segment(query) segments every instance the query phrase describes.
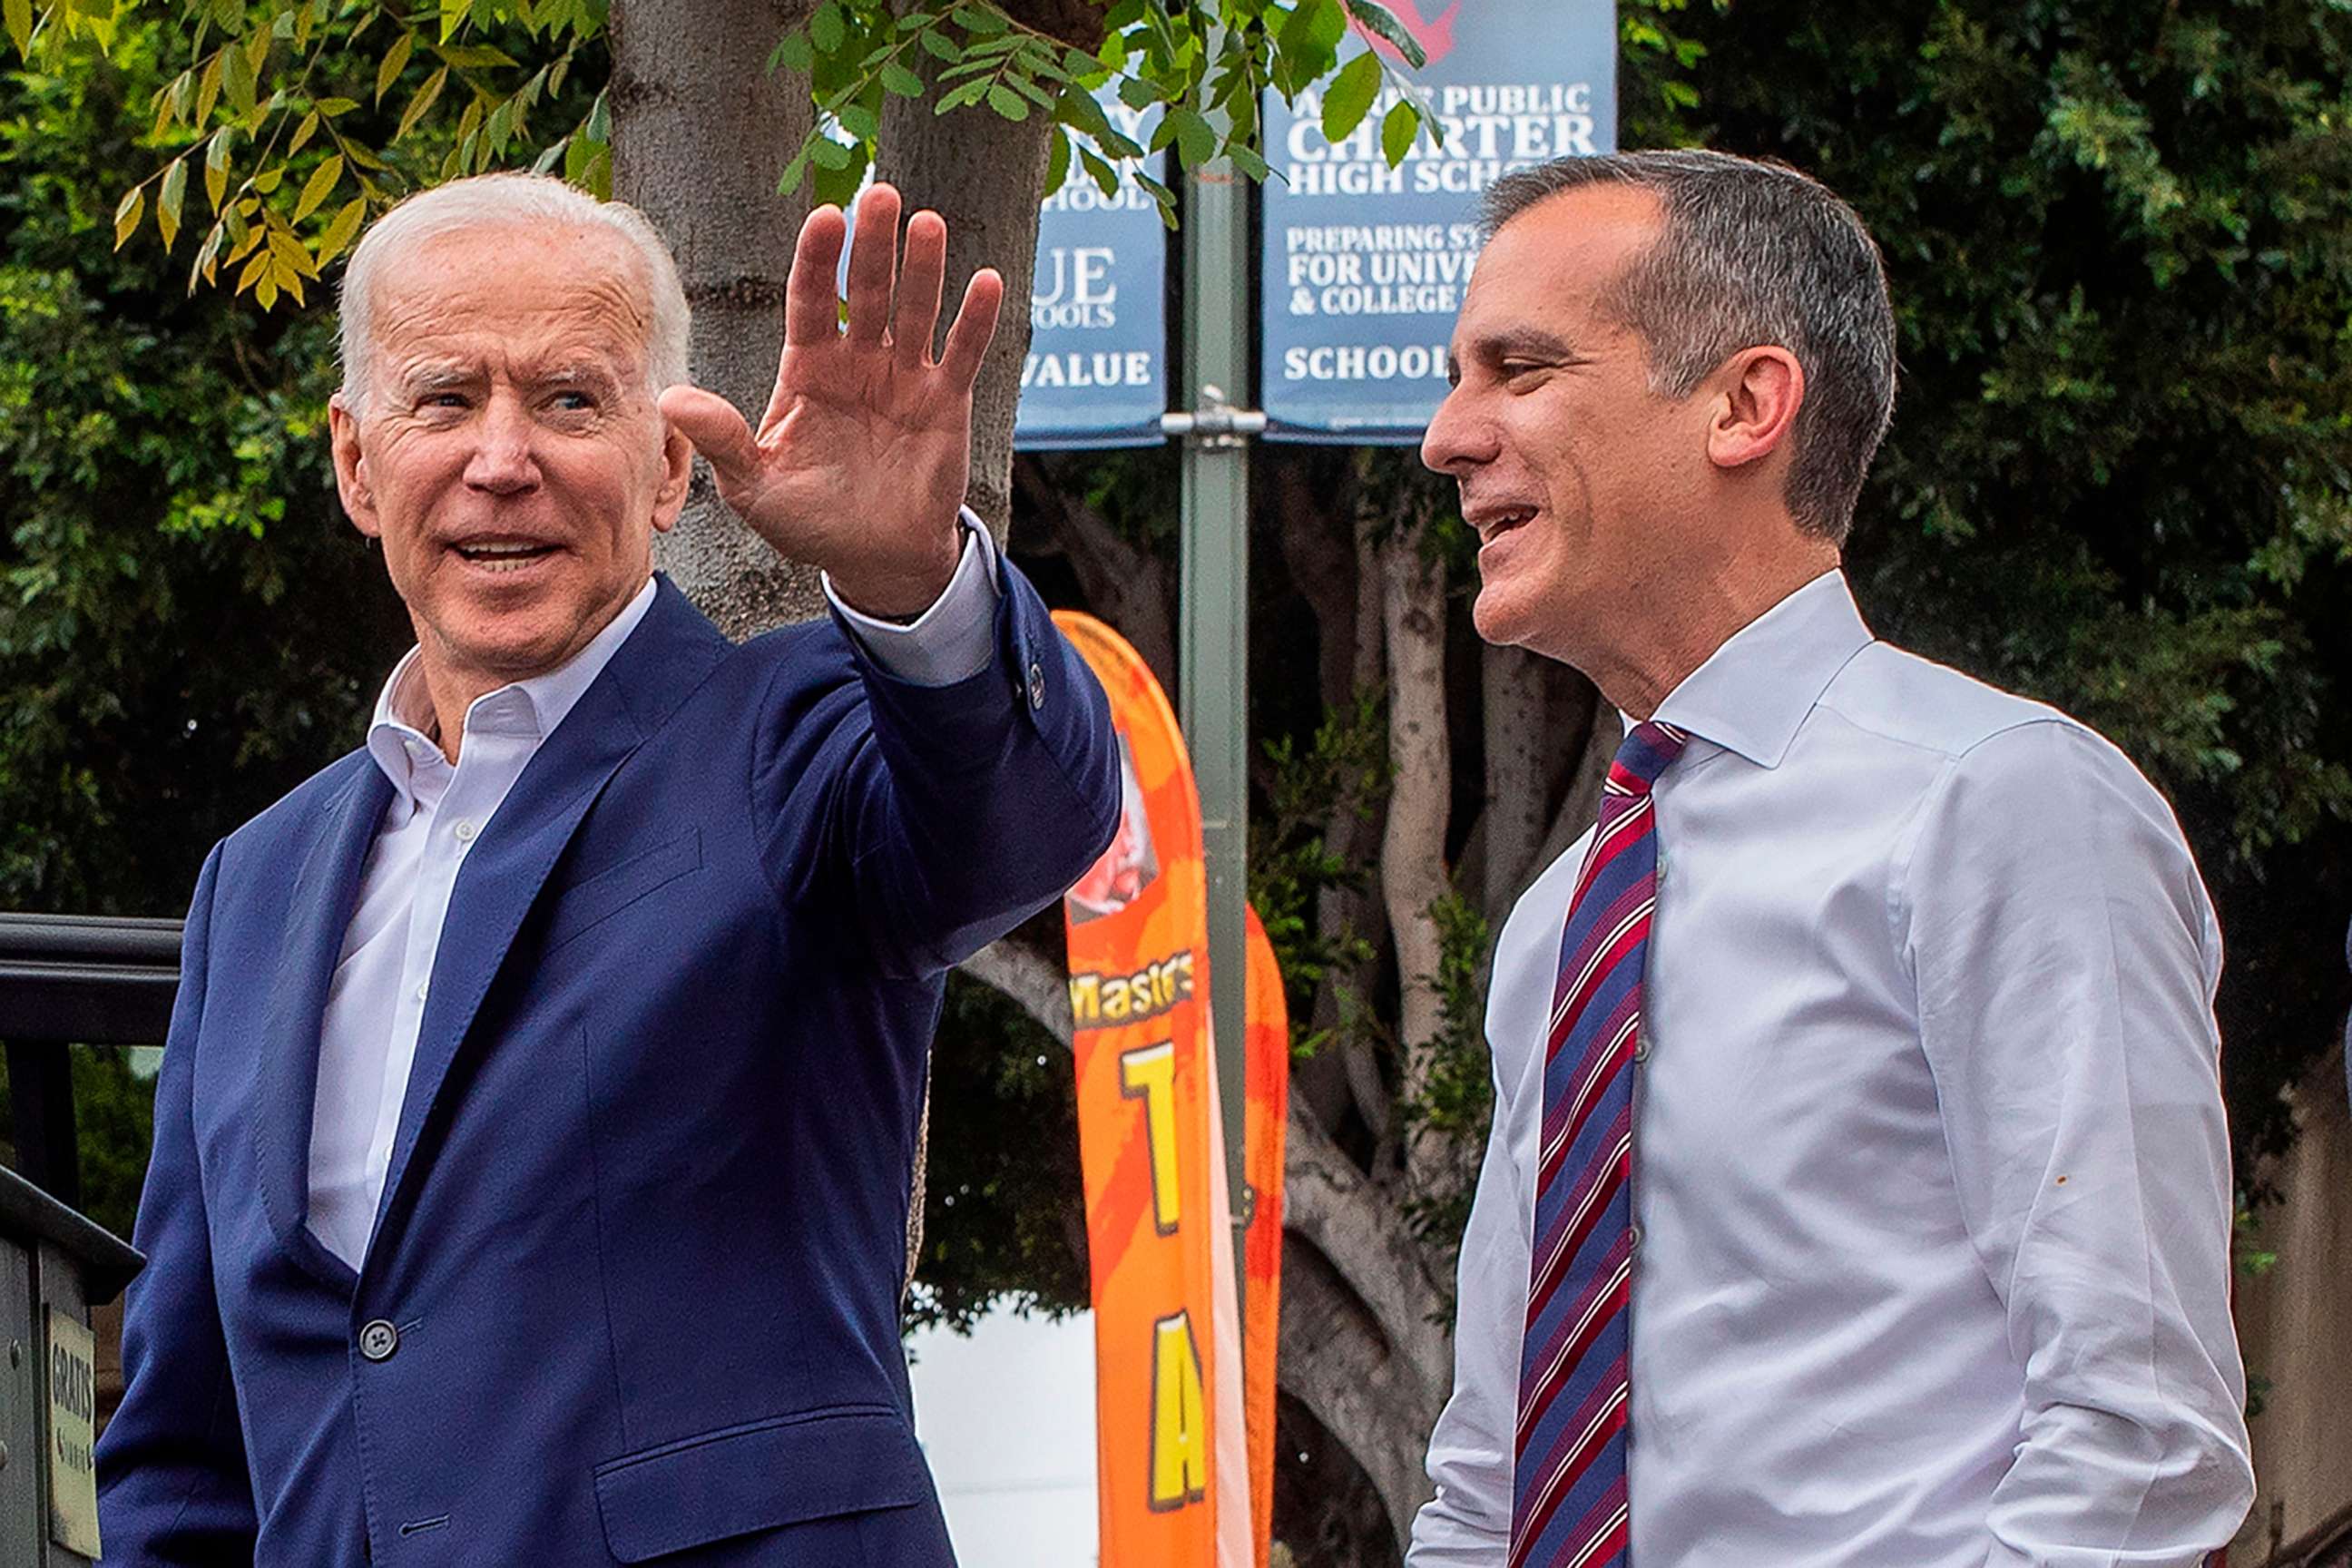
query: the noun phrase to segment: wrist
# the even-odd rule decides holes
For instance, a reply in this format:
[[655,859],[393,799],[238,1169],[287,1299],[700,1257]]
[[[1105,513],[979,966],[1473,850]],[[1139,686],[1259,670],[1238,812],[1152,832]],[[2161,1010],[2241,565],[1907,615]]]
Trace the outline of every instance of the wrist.
[[828,568],[827,575],[835,596],[845,605],[875,619],[905,622],[917,619],[936,604],[954,578],[965,546],[966,530],[960,518],[926,562],[888,563],[860,563],[846,568]]

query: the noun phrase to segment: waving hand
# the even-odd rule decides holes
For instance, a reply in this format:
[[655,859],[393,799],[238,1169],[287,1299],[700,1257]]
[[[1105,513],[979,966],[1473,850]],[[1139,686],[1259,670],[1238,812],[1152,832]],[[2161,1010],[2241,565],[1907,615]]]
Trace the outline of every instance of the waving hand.
[[861,196],[848,267],[846,328],[841,327],[834,284],[848,226],[841,209],[828,205],[811,213],[799,236],[787,289],[784,339],[774,391],[756,433],[726,398],[692,385],[673,387],[661,397],[662,411],[711,464],[723,500],[780,552],[826,569],[843,600],[872,615],[911,615],[929,605],[952,575],[960,548],[955,520],[968,484],[972,389],[1003,304],[1003,281],[992,268],[974,273],[937,359],[931,353],[946,270],[946,225],[935,212],[918,212],[907,226],[903,263],[897,252],[901,198],[893,187],[877,184]]

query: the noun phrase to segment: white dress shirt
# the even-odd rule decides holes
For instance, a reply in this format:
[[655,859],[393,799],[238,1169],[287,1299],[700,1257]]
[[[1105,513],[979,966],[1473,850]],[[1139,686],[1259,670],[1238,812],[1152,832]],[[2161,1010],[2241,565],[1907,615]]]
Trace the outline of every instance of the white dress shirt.
[[[1825,574],[1740,632],[1664,699],[1656,716],[1695,737],[1655,787],[1660,891],[1648,956],[1633,1200],[1638,1236],[1631,1316],[1631,1562],[1642,1568],[2186,1568],[2234,1534],[2253,1495],[2227,1278],[2232,1188],[2211,1005],[2221,939],[2192,858],[2165,803],[2118,751],[2064,716],[1872,640],[1839,574]],[[1522,897],[1498,941],[1486,1022],[1497,1090],[1491,1137],[1461,1256],[1455,1386],[1428,1453],[1438,1494],[1416,1519],[1409,1568],[1501,1568],[1509,1543],[1517,1378],[1528,1281],[1544,1029],[1580,841]]]
[[[380,697],[366,747],[394,787],[362,873],[361,888],[324,1007],[310,1158],[308,1228],[331,1252],[358,1268],[372,1236],[455,881],[465,854],[493,826],[496,812],[546,736],[554,731],[650,609],[656,590],[651,580],[575,657],[555,669],[483,695],[468,707],[457,763],[448,762],[432,735],[432,709],[414,648],[397,665]],[[944,686],[980,672],[992,658],[996,556],[987,531],[967,514],[967,541],[952,581],[923,616],[906,626],[866,616],[824,588],[872,657],[893,677],[920,685]]]

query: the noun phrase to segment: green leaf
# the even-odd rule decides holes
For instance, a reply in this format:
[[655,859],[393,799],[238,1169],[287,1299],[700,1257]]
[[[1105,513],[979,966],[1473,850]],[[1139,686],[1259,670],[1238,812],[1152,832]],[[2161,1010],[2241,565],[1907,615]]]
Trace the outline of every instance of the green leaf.
[[300,151],[315,133],[320,123],[320,118],[315,110],[304,117],[299,124],[289,143],[287,155],[291,156]]
[[320,206],[340,181],[344,168],[343,159],[339,155],[329,158],[316,168],[305,184],[291,216],[292,221],[300,223]]
[[788,195],[798,188],[805,175],[811,160],[811,146],[804,144],[802,150],[791,162],[780,178],[777,189],[778,195]]
[[866,173],[867,162],[862,147],[845,150],[845,160],[839,169],[818,168],[813,183],[813,195],[818,203],[845,206],[856,198]]
[[185,161],[184,157],[174,160],[165,172],[161,184],[157,204],[157,224],[167,253],[173,247],[181,225],[187,174]]
[[840,7],[834,0],[824,0],[811,16],[808,25],[809,37],[819,52],[829,55],[840,50],[845,39],[845,26]]
[[1384,157],[1391,168],[1401,164],[1414,144],[1421,124],[1419,110],[1409,101],[1399,101],[1390,110],[1383,121],[1381,131],[1381,145]]
[[1185,166],[1189,168],[1198,167],[1214,156],[1218,141],[1216,132],[1199,112],[1188,107],[1180,106],[1168,111],[1167,123],[1173,127],[1173,137]]
[[445,43],[454,37],[468,17],[470,10],[470,0],[440,0],[439,11],[440,27],[440,40]]
[[923,82],[917,73],[902,64],[894,61],[884,66],[881,72],[881,80],[887,91],[902,97],[919,98],[925,90]]
[[319,239],[316,254],[318,264],[322,268],[343,251],[356,235],[364,218],[367,204],[364,198],[354,198],[339,210]]
[[1377,0],[1345,0],[1347,11],[1362,26],[1395,47],[1412,68],[1418,69],[1426,64],[1426,54],[1420,44],[1388,8]]
[[1265,160],[1252,148],[1239,142],[1228,142],[1225,150],[1227,155],[1237,168],[1249,177],[1262,184],[1271,178],[1271,171]]
[[1321,127],[1326,140],[1336,145],[1354,132],[1362,121],[1374,101],[1382,77],[1377,57],[1368,50],[1356,56],[1339,74],[1327,90],[1322,104]]
[[941,95],[935,104],[935,115],[943,115],[954,110],[978,102],[988,90],[990,84],[985,77],[966,82]]
[[514,68],[518,64],[514,58],[503,51],[488,46],[456,46],[441,45],[435,47],[434,53],[446,63],[462,69],[499,68]]
[[1284,55],[1333,50],[1345,36],[1347,19],[1339,0],[1298,0],[1276,34],[1276,47]]
[[192,73],[184,71],[170,86],[158,91],[155,96],[156,116],[150,133],[151,140],[160,139],[182,109],[183,84],[193,89]]
[[1118,96],[1128,108],[1140,111],[1148,109],[1161,100],[1161,90],[1156,84],[1145,79],[1129,76],[1121,80]]
[[346,113],[359,106],[354,100],[338,97],[320,100],[316,104],[316,111],[323,118],[331,120]]
[[828,138],[819,137],[811,143],[808,150],[815,163],[821,169],[836,171],[846,167],[851,160],[851,149]]
[[852,135],[862,141],[871,141],[877,138],[879,132],[878,118],[873,111],[859,104],[850,103],[843,106],[835,116],[841,126]]
[[5,0],[5,16],[7,32],[16,46],[21,57],[28,57],[35,26],[35,20],[30,0]]
[[445,65],[436,69],[412,99],[394,134],[394,142],[404,139],[427,113],[443,90],[450,73],[450,68]]
[[205,159],[205,185],[210,206],[216,212],[220,209],[226,192],[231,146],[231,132],[226,128],[215,133],[209,140]]
[[191,121],[192,125],[200,130],[208,124],[220,94],[223,74],[229,51],[225,47],[213,54],[200,77],[195,107]]
[[1107,161],[1092,152],[1081,149],[1079,155],[1084,167],[1106,198],[1116,198],[1120,187],[1117,173]]
[[921,45],[927,52],[949,64],[961,63],[965,53],[959,45],[934,28],[919,35]]
[[989,5],[957,5],[950,14],[951,19],[968,32],[977,35],[994,35],[1005,32],[1008,25],[1003,17]]
[[415,43],[415,34],[404,31],[391,47],[379,65],[376,78],[374,100],[380,104],[412,57]]
[[814,53],[805,30],[796,27],[783,36],[771,57],[770,70],[781,68],[805,75],[813,69]]
[[609,144],[612,139],[610,113],[606,94],[600,92],[591,108],[584,128],[588,140],[600,144]]
[[1060,190],[1067,179],[1071,168],[1073,149],[1066,131],[1057,126],[1054,132],[1049,154],[1049,164],[1042,195],[1044,198],[1050,198]]
[[1000,84],[992,86],[987,90],[987,101],[997,113],[1007,120],[1017,121],[1026,121],[1030,112],[1030,105],[1021,95],[1009,88]]
[[122,196],[114,216],[114,248],[120,250],[136,229],[145,210],[145,192],[143,186],[135,186]]

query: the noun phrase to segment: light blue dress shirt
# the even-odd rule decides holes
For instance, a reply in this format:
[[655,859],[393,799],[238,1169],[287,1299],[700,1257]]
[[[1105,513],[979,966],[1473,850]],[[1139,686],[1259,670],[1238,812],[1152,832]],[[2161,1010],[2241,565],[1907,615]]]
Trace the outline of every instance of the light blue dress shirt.
[[[2228,1281],[2232,1190],[2211,1001],[2221,962],[2220,936],[2192,858],[2166,804],[2117,750],[2071,719],[1873,640],[1835,572],[1805,586],[1733,637],[1667,697],[1655,715],[1695,737],[1655,788],[1661,868],[1636,1092],[1631,1438],[1632,1562],[1645,1568],[2188,1568],[2234,1534],[2253,1495]],[[1417,1518],[1409,1568],[1500,1568],[1507,1557],[1547,1016],[1581,840],[1532,885],[1500,935],[1486,1018],[1497,1092],[1492,1133],[1461,1256],[1456,1384],[1429,1447],[1437,1496]]]

